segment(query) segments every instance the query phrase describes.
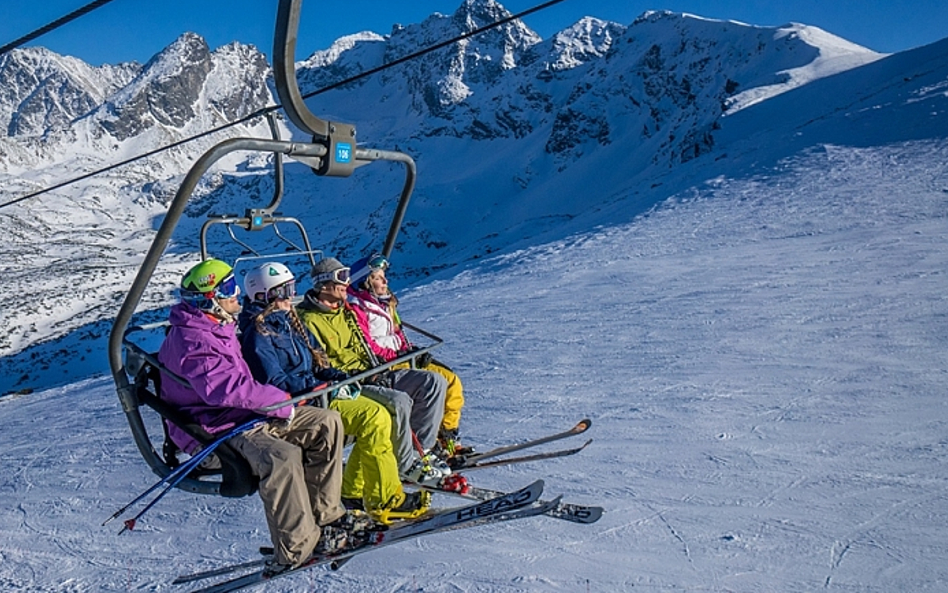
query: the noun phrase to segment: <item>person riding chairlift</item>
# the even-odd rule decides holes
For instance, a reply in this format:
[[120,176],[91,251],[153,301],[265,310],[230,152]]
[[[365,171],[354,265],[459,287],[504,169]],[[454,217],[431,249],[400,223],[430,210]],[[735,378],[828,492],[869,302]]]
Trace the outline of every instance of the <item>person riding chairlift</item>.
[[[349,302],[357,310],[359,325],[375,355],[386,361],[392,360],[412,350],[413,346],[403,331],[397,309],[398,299],[391,291],[386,276],[386,271],[390,266],[389,259],[379,254],[374,254],[357,262],[352,266],[351,282],[348,290]],[[429,352],[416,357],[417,368],[439,374],[447,381],[444,414],[439,432],[439,444],[442,456],[447,457],[472,453],[473,449],[461,445],[459,434],[460,419],[464,402],[463,386],[457,374],[445,364],[432,358]],[[408,368],[407,363],[393,368]]]
[[[393,440],[401,478],[406,481],[424,484],[439,484],[452,474],[451,469],[431,451],[437,444],[438,431],[443,416],[446,381],[438,374],[411,369],[380,371],[363,381],[362,394],[385,406],[393,416],[394,422]],[[380,362],[370,349],[356,319],[356,313],[346,300],[350,269],[334,258],[329,257],[318,261],[311,271],[313,285],[297,308],[300,318],[325,351],[334,367],[353,375],[375,368]]]
[[[313,554],[344,550],[350,540],[360,538],[372,522],[346,510],[340,499],[344,437],[342,420],[337,412],[320,408],[284,406],[265,413],[271,419],[233,437],[228,441],[247,461],[259,481],[258,494],[262,501],[275,554],[267,570],[278,572],[304,563]],[[285,390],[256,381],[242,356],[234,322],[242,307],[237,296],[241,293],[231,267],[223,261],[210,259],[193,266],[181,279],[180,302],[171,308],[169,330],[159,350],[158,359],[170,372],[186,380],[187,386],[172,380],[162,382],[161,397],[214,435],[261,416],[260,409],[288,400],[290,396]],[[168,434],[181,449],[194,454],[200,445],[180,428],[171,425]]]

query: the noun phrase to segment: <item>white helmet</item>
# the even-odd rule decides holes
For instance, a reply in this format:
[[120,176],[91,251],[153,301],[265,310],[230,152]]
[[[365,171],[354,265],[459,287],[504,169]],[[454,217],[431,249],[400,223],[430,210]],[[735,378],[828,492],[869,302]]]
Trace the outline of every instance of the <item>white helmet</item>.
[[295,277],[289,269],[281,263],[271,262],[262,265],[248,272],[244,281],[245,293],[251,300],[266,304],[278,298],[292,298],[295,294]]

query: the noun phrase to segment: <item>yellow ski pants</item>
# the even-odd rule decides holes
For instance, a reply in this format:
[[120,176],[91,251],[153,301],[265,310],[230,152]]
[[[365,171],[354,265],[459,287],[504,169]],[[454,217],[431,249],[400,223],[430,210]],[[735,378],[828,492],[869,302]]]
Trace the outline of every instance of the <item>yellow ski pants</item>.
[[341,415],[345,435],[355,437],[356,441],[349,455],[342,477],[342,497],[361,499],[367,511],[397,506],[405,499],[393,450],[391,417],[387,409],[367,397],[358,397],[354,399],[338,399],[331,401],[328,407]]
[[[443,430],[455,430],[459,427],[461,412],[465,402],[463,392],[463,387],[460,378],[453,371],[433,361],[427,367],[416,369],[439,374],[446,379],[447,385],[444,408],[444,414],[441,425]],[[410,368],[409,363],[402,363],[391,368],[396,369],[405,369]]]

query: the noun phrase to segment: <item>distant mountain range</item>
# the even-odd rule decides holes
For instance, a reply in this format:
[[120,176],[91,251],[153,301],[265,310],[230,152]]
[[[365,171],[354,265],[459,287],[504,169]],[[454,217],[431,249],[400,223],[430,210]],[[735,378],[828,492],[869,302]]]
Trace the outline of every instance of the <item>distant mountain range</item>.
[[[433,274],[448,274],[492,254],[631,219],[676,194],[719,177],[763,174],[783,158],[826,143],[882,144],[920,138],[948,139],[948,41],[886,57],[804,24],[762,27],[667,12],[647,12],[627,26],[588,17],[546,40],[516,21],[339,89],[317,95],[309,102],[313,112],[327,119],[357,124],[361,146],[406,151],[418,163],[418,183],[396,250],[394,277],[401,286]],[[0,211],[2,295],[8,308],[0,323],[0,392],[52,385],[105,371],[105,335],[171,196],[195,159],[216,142],[235,136],[270,137],[267,122],[257,119]],[[148,62],[97,67],[38,48],[16,50],[0,58],[0,184],[3,202],[244,117],[276,101],[269,66],[259,49],[236,43],[212,51],[201,37],[187,32]],[[349,179],[319,179],[304,166],[289,164],[281,212],[304,220],[316,245],[346,262],[380,246],[401,186],[401,171],[382,163],[361,169]],[[304,94],[511,14],[494,0],[466,0],[453,15],[437,15],[385,35],[367,32],[345,37],[296,64]],[[205,180],[142,307],[162,315],[181,271],[196,260],[196,235],[207,212],[237,212],[267,203],[274,192],[271,159],[257,155],[229,159]],[[284,121],[281,136],[304,138]],[[216,238],[222,257],[233,257]]]

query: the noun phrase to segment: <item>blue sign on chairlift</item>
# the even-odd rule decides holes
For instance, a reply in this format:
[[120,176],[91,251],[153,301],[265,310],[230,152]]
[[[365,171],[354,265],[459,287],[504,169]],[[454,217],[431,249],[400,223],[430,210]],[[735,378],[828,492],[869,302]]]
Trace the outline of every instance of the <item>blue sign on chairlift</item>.
[[352,143],[343,143],[341,142],[336,144],[335,157],[336,162],[341,163],[347,163],[351,161],[352,157]]

